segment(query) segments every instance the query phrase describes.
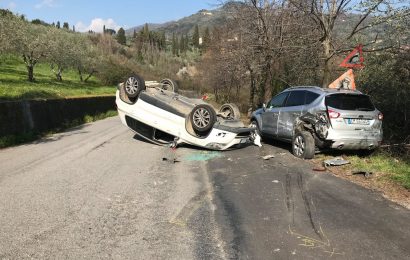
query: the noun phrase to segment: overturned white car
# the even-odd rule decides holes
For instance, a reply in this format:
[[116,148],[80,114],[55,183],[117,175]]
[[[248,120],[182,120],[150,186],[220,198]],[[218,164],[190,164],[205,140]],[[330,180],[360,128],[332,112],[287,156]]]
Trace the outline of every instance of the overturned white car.
[[181,95],[177,94],[177,87],[176,83],[169,79],[165,79],[160,82],[152,81],[145,82],[141,77],[135,75],[128,78],[125,82],[118,85],[118,89],[116,93],[116,102],[119,115],[123,124],[135,131],[138,136],[156,144],[165,144],[173,146],[184,143],[215,150],[224,150],[234,146],[254,143],[260,146],[260,138],[257,134],[254,127],[246,127],[239,119],[240,115],[239,110],[234,104],[226,104],[221,107],[217,114],[213,107],[201,99],[188,98]]

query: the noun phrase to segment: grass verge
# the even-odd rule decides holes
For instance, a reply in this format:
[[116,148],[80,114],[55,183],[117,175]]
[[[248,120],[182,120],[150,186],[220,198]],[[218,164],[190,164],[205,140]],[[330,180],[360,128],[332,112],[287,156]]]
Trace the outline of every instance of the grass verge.
[[103,86],[95,77],[91,77],[88,82],[80,82],[78,73],[73,70],[67,70],[63,72],[63,81],[57,81],[53,73],[49,64],[41,63],[35,66],[34,73],[36,80],[35,82],[29,82],[27,79],[27,71],[24,64],[19,58],[11,55],[2,55],[0,58],[0,100],[42,99],[55,98],[78,97],[101,95],[114,95],[116,88],[113,86]]
[[[410,209],[410,161],[408,157],[404,157],[394,156],[387,152],[381,151],[368,157],[364,157],[348,154],[326,154],[317,155],[313,161],[316,166],[315,168],[320,169],[324,160],[334,158],[334,156],[340,156],[351,163],[343,166],[328,167],[328,171],[337,176],[348,180],[372,190],[376,190],[381,192],[383,196],[405,207]],[[366,177],[365,172],[370,173]]]
[[82,118],[77,119],[72,121],[68,121],[63,124],[60,128],[53,129],[47,132],[41,133],[36,133],[32,132],[26,133],[19,135],[11,135],[0,137],[0,149],[25,143],[34,141],[43,137],[47,136],[63,131],[67,129],[87,123],[89,123],[100,120],[110,117],[116,116],[118,114],[116,110],[110,110],[106,112],[93,115],[86,115]]
[[388,178],[397,182],[405,188],[410,190],[410,164],[408,160],[401,158],[396,158],[386,153],[380,152],[372,156],[366,158],[362,158],[358,156],[349,156],[348,159],[351,163],[353,167],[356,171],[360,170],[370,172],[374,172],[382,174],[384,177]]
[[[367,157],[363,157],[356,155],[343,155],[342,157],[350,162],[350,164],[339,168],[346,170],[353,172],[352,173],[361,171],[368,172],[377,173],[379,178],[384,180],[388,179],[394,181],[404,187],[410,190],[410,161],[406,158],[395,157],[386,152],[377,152],[377,153]],[[323,161],[327,159],[333,158],[333,156],[327,155],[318,155],[315,161]],[[336,169],[334,167],[330,169]]]

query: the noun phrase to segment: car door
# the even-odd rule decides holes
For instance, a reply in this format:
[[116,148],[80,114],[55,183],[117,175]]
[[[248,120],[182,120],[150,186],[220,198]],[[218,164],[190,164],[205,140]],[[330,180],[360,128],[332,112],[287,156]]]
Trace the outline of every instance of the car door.
[[306,91],[304,90],[294,90],[289,92],[289,96],[286,101],[284,105],[280,110],[279,117],[277,125],[278,126],[278,130],[277,134],[280,139],[288,140],[292,140],[293,134],[294,124],[296,120],[302,113],[304,108]]
[[288,95],[288,92],[284,92],[274,97],[268,104],[264,112],[263,112],[261,116],[262,120],[262,127],[261,131],[265,134],[270,135],[273,137],[277,137],[277,124],[279,116],[279,112],[281,108],[285,102]]

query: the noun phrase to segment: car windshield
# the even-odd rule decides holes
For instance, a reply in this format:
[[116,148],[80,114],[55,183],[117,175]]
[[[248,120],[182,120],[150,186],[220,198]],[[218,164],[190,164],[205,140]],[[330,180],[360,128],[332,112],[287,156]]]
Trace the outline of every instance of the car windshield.
[[376,110],[370,99],[367,95],[349,94],[334,94],[327,96],[325,100],[327,106],[329,106],[333,108],[344,110],[363,111],[372,111]]

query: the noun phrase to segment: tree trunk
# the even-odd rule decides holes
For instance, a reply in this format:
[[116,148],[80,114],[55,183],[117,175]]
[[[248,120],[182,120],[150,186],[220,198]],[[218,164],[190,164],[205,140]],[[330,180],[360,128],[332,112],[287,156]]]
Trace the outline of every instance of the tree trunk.
[[83,82],[84,81],[83,78],[82,72],[80,68],[78,68],[78,70],[80,82]]
[[55,73],[57,81],[60,81],[61,83],[62,79],[62,68],[58,68],[56,75]]
[[28,80],[29,82],[33,82],[35,81],[34,74],[34,66],[32,65],[28,65],[26,66],[27,68],[28,76]]
[[258,105],[261,105],[267,101],[272,97],[272,92],[270,87],[271,79],[270,74],[271,66],[270,62],[271,58],[270,56],[267,56],[265,61],[265,65],[263,69],[262,73],[258,98]]
[[250,117],[254,108],[254,100],[256,87],[255,82],[255,76],[253,71],[251,69],[250,71],[250,79],[251,83],[250,87],[250,91],[248,105],[248,112],[247,116]]
[[327,38],[323,41],[324,55],[324,68],[322,82],[322,86],[323,88],[327,88],[330,83],[331,63],[331,53],[330,55],[331,49],[331,42],[329,38]]
[[87,82],[96,71],[97,70],[92,70],[89,74],[84,80],[84,82]]

